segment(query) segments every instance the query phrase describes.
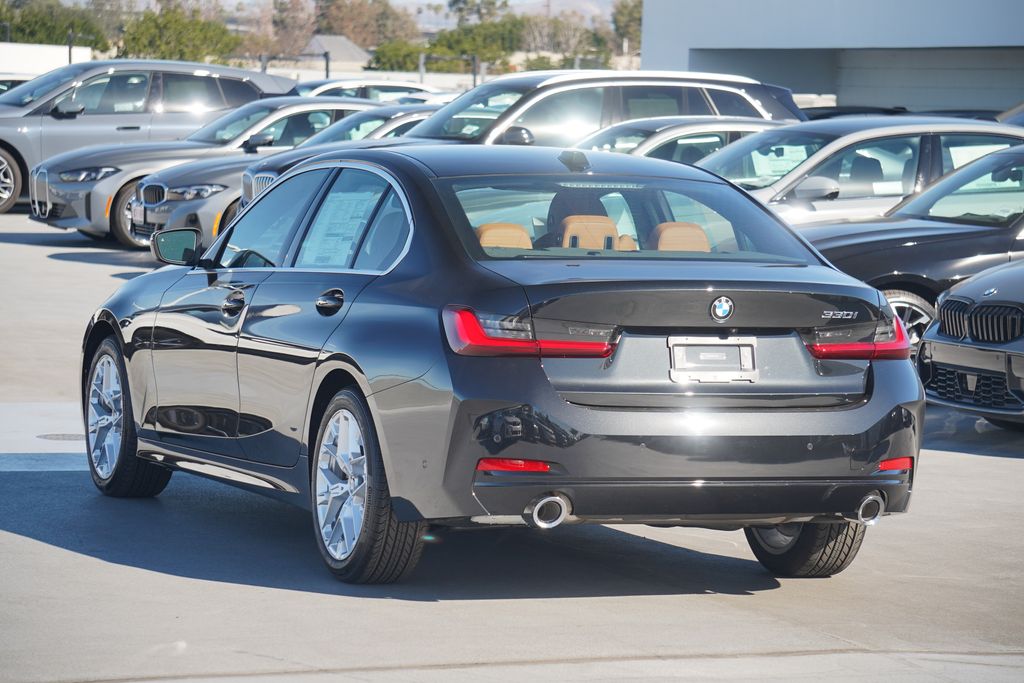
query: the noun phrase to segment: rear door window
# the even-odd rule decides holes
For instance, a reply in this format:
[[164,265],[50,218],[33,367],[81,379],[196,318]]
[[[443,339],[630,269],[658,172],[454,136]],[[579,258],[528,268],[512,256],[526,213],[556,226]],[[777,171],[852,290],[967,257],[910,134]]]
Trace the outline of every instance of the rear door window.
[[236,79],[220,77],[218,80],[228,107],[237,107],[260,98],[260,92],[249,83]]
[[683,115],[708,115],[713,113],[698,87],[639,85],[621,87],[622,97],[622,120],[652,117]]
[[219,87],[215,78],[176,73],[163,73],[162,78],[162,90],[161,101],[154,106],[154,110],[160,113],[201,113],[223,109],[225,104]]
[[338,269],[347,269],[351,268],[364,235],[390,186],[380,175],[361,170],[348,168],[343,170],[333,183],[325,197],[303,240],[295,263],[295,267]]
[[714,104],[720,115],[727,116],[741,116],[762,118],[762,114],[755,108],[747,98],[740,94],[732,91],[724,90],[713,88],[708,88],[707,92]]
[[945,174],[992,152],[1007,148],[1020,143],[1020,139],[1001,136],[974,134],[943,134],[939,136],[942,162],[941,173]]

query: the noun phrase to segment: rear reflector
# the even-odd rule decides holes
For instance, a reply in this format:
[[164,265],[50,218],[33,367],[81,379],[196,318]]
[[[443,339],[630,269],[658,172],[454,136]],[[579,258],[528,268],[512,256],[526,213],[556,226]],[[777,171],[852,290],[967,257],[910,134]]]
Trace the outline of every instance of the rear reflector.
[[493,458],[479,459],[476,469],[480,471],[521,472],[551,472],[551,465],[545,461],[517,459]]
[[[911,345],[902,321],[896,316],[892,321],[891,330],[884,330],[876,335],[875,341],[861,342],[819,343],[806,344],[808,349],[813,357],[819,359],[864,360],[902,360],[909,359],[911,354]],[[888,321],[879,321],[879,327],[888,326]]]
[[443,311],[443,322],[450,346],[457,354],[475,356],[503,356],[578,357],[605,358],[613,352],[615,345],[608,341],[583,341],[535,338],[532,323],[527,320],[480,314],[468,308],[448,307]]
[[881,461],[878,466],[878,470],[881,471],[909,470],[913,468],[913,458],[909,457],[898,457]]

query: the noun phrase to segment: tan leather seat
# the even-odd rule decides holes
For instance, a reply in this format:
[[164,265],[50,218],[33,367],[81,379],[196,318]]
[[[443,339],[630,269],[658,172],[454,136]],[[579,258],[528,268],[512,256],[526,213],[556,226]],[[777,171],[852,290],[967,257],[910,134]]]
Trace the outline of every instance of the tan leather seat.
[[522,225],[511,223],[487,223],[479,226],[475,231],[482,247],[486,248],[490,247],[505,248],[532,249],[533,245],[529,233]]
[[675,251],[710,252],[710,242],[704,230],[698,224],[686,222],[665,222],[656,226],[654,233],[654,240],[657,251]]
[[616,246],[616,251],[638,251],[638,244],[633,236],[626,234],[621,234],[618,238]]
[[563,235],[562,248],[579,248],[591,250],[610,250],[616,248],[619,237],[615,222],[607,216],[591,215],[571,215],[562,220]]

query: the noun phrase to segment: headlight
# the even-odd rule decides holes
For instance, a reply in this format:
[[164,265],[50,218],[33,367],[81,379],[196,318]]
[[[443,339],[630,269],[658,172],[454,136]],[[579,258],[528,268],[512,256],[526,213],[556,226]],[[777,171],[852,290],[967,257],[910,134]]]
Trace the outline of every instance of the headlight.
[[226,189],[226,186],[215,184],[199,184],[195,185],[183,186],[169,189],[167,198],[170,200],[183,200],[187,201],[199,198],[204,199]]
[[60,180],[64,182],[93,182],[101,180],[119,172],[120,168],[103,166],[105,167],[91,167],[64,171],[59,173]]

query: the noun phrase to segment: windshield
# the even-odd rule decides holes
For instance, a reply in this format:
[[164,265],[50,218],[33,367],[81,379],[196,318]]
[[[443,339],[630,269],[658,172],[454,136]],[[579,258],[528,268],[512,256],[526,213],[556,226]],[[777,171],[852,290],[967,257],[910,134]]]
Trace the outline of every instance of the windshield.
[[634,149],[656,132],[655,130],[636,127],[627,124],[612,127],[599,131],[579,142],[576,147],[587,150],[627,153]]
[[257,103],[252,103],[227,114],[202,127],[187,138],[190,141],[211,144],[223,145],[233,140],[277,109],[273,107]]
[[483,137],[502,113],[518,101],[528,88],[522,87],[514,88],[498,83],[477,87],[456,99],[410,130],[407,136],[426,138],[452,140],[477,140]]
[[746,197],[726,184],[643,177],[587,176],[481,176],[438,180],[437,184],[459,236],[471,254],[478,259],[633,259],[747,261],[804,265],[818,262],[810,251],[795,236]]
[[758,189],[771,185],[786,175],[824,146],[837,139],[834,135],[780,129],[765,131],[749,136],[729,145],[699,161],[698,165],[719,175],[748,190]]
[[893,215],[953,222],[1007,227],[1024,216],[1024,154],[996,154],[981,159],[946,177],[893,211]]
[[94,67],[88,63],[66,66],[44,74],[7,91],[0,95],[0,104],[15,106],[25,106],[49,94],[62,86],[73,82],[80,74]]
[[325,129],[303,142],[298,146],[307,146],[328,143],[359,140],[364,138],[390,119],[388,117],[369,111],[352,114]]

